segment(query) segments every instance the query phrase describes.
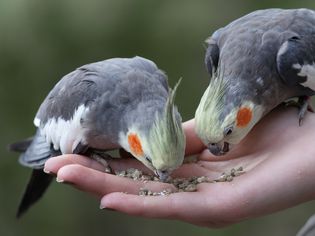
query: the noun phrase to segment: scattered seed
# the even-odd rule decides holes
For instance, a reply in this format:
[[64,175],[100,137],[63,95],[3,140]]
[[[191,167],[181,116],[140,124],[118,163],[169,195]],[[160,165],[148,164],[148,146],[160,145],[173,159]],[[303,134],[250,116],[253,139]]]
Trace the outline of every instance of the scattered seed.
[[111,169],[108,167],[105,168],[105,173],[112,173]]
[[233,176],[231,175],[229,176],[227,176],[226,181],[231,182],[233,180]]
[[207,176],[202,176],[197,178],[197,182],[200,183],[208,182],[208,180],[209,180]]
[[241,175],[245,173],[244,171],[240,172],[237,172],[233,175],[236,177]]
[[193,192],[197,190],[197,185],[195,184],[190,184],[186,187],[185,187],[184,191],[187,192]]
[[[233,181],[234,177],[236,177],[245,173],[242,166],[237,168],[237,169],[233,168],[228,172],[223,172],[219,178],[213,180],[206,176],[194,176],[187,178],[170,178],[165,182],[175,186],[177,190],[175,192],[171,189],[166,189],[160,192],[154,192],[148,189],[144,188],[140,188],[138,194],[141,196],[166,196],[176,192],[192,192],[197,191],[197,185],[201,183],[229,182]],[[149,181],[162,182],[156,176],[148,175],[143,173],[139,169],[131,168],[126,170],[120,171],[116,171],[115,174],[122,177],[130,178],[130,179],[143,181],[145,183]]]

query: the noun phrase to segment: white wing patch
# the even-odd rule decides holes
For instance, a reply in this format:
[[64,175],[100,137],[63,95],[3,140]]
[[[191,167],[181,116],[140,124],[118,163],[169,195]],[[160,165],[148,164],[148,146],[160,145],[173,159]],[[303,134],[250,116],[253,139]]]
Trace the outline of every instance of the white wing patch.
[[313,90],[315,90],[315,64],[301,65],[297,63],[298,64],[294,64],[293,67],[295,69],[300,69],[300,71],[298,74],[298,76],[306,77],[307,79],[305,82],[301,83],[304,86],[309,88]]
[[40,119],[36,117],[35,117],[33,122],[36,127],[39,127],[40,125]]
[[277,58],[278,58],[283,55],[283,54],[287,52],[288,48],[288,42],[287,41],[284,43],[283,44],[280,48],[277,54]]
[[[72,153],[78,144],[80,142],[84,144],[86,140],[85,139],[85,131],[81,125],[80,120],[85,115],[88,110],[84,105],[80,105],[74,113],[73,117],[69,120],[65,120],[61,118],[55,118],[49,119],[45,125],[41,129],[42,135],[45,135],[47,143],[52,143],[55,150],[60,150],[63,154],[67,154]],[[35,117],[34,122],[36,126],[37,121]]]

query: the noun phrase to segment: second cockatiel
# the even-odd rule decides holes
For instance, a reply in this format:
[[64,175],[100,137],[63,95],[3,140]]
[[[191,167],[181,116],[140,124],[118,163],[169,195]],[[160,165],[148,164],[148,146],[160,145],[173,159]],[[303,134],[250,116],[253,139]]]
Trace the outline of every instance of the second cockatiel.
[[289,98],[298,97],[300,109],[298,116],[301,122],[308,107],[309,97],[315,94],[315,12],[307,9],[293,9],[289,10],[275,9],[268,9],[253,12],[236,20],[214,32],[212,36],[207,39],[207,48],[205,60],[207,69],[211,76],[211,81],[202,98],[195,114],[195,128],[197,134],[213,155],[222,155],[229,150],[229,145],[239,143],[260,119],[274,108]]
[[173,90],[169,89],[166,75],[152,61],[139,57],[129,58],[116,58],[86,65],[79,68],[65,76],[59,81],[48,95],[41,105],[34,120],[37,131],[33,138],[22,142],[11,145],[12,149],[24,152],[20,158],[20,163],[33,169],[32,176],[22,200],[18,212],[18,217],[41,197],[53,177],[45,174],[43,168],[45,161],[52,156],[70,153],[89,155],[115,149],[122,148],[129,152],[137,159],[157,174],[164,181],[170,173],[182,164],[184,156],[185,144],[185,138],[181,123],[181,117],[174,104],[174,100],[177,86]]

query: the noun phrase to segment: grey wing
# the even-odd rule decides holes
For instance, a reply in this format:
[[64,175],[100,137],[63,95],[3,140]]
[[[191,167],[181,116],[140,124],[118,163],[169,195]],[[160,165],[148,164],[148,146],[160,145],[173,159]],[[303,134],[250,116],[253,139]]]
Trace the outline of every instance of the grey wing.
[[300,85],[309,90],[310,95],[315,91],[315,14],[313,11],[304,9],[297,11],[295,20],[290,27],[285,40],[280,47],[278,51],[276,60],[278,72],[285,83],[289,85]]
[[99,96],[100,91],[96,84],[96,80],[98,77],[97,72],[90,71],[84,68],[80,68],[63,77],[55,86],[48,95],[44,101],[41,105],[38,111],[34,122],[37,127],[40,124],[44,124],[50,119],[54,117],[57,118],[59,117],[65,120],[70,120],[73,115],[75,110],[82,104],[86,105],[93,100]]
[[55,152],[52,148],[50,144],[47,143],[45,138],[41,135],[39,130],[38,129],[32,141],[28,147],[25,152],[20,155],[19,161],[22,165],[36,169],[42,169],[46,160],[52,156]]
[[[61,150],[62,153],[72,153],[76,149],[77,145],[81,143],[95,148],[101,144],[102,148],[108,148],[109,143],[111,148],[118,145],[113,137],[116,132],[108,132],[103,129],[95,129],[94,126],[100,127],[110,123],[112,127],[116,127],[120,120],[112,119],[113,113],[117,112],[130,101],[130,96],[136,92],[132,87],[138,80],[134,78],[139,76],[151,80],[158,80],[163,87],[167,88],[167,82],[165,74],[159,70],[154,63],[146,59],[138,57],[128,59],[122,58],[116,58],[90,64],[82,66],[71,73],[63,77],[56,85],[48,95],[40,107],[34,121],[35,125],[42,131],[42,135],[46,137],[47,143],[52,143],[55,150]],[[97,137],[101,136],[103,141],[91,142],[91,135]],[[104,139],[108,140],[108,145],[104,146]],[[123,87],[127,90],[125,94]],[[111,142],[113,138],[116,142]]]
[[70,149],[67,142],[61,141],[63,135],[68,139],[73,141],[77,138],[81,139],[78,134],[72,131],[64,130],[67,127],[59,127],[55,125],[53,129],[40,132],[49,119],[55,118],[57,121],[59,117],[66,121],[71,120],[75,112],[82,104],[87,107],[99,98],[108,94],[108,108],[116,105],[111,101],[116,99],[109,99],[115,95],[115,87],[127,77],[123,75],[128,73],[133,70],[137,70],[145,73],[154,74],[154,78],[160,80],[163,86],[167,87],[167,83],[164,73],[158,70],[154,63],[146,59],[139,57],[128,59],[116,58],[86,65],[79,68],[65,76],[57,83],[41,105],[38,111],[34,122],[38,129],[32,141],[27,143],[29,145],[26,151],[21,155],[19,160],[22,165],[28,166],[37,169],[42,168],[46,160],[60,150],[64,153],[66,153],[72,150],[73,153],[81,153],[89,147],[81,143],[81,140],[72,143]]
[[132,70],[139,70],[151,74],[155,73],[155,78],[159,79],[165,88],[168,89],[167,80],[166,82],[164,73],[158,70],[157,66],[151,61],[141,57],[136,57],[132,58],[115,58],[85,65],[68,74],[61,79],[52,90],[41,105],[36,115],[34,122],[37,127],[42,123],[46,123],[50,119],[54,117],[60,117],[65,120],[71,119],[76,109],[81,105],[87,106],[105,93],[113,91],[119,79],[123,78],[125,74]]

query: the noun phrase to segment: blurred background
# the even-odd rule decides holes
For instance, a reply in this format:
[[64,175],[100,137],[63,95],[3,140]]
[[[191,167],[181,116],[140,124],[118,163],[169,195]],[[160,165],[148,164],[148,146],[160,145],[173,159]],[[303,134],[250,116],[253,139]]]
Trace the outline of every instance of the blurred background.
[[297,8],[302,7],[315,8],[314,0],[284,1],[247,1],[201,0],[197,1],[185,0],[168,1],[164,0],[91,0],[87,1],[69,0],[42,1],[38,0],[1,0],[0,5],[0,142],[0,236],[22,235],[146,235],[244,235],[294,235],[304,222],[315,210],[315,203],[311,202],[274,214],[245,222],[222,229],[212,230],[174,221],[137,218],[110,211],[100,211],[98,201],[87,195],[65,185],[53,184],[43,199],[18,222],[15,218],[16,208],[31,170],[18,166],[16,154],[8,153],[5,146],[9,143],[32,135],[34,131],[33,118],[41,102],[56,82],[64,75],[81,65],[113,57],[130,57],[138,55],[152,59],[157,65],[168,73],[170,85],[173,86],[179,78],[184,77],[176,100],[184,120],[192,118],[196,107],[208,81],[203,62],[204,52],[203,42],[214,30],[247,13],[257,9],[276,7],[287,8]]

